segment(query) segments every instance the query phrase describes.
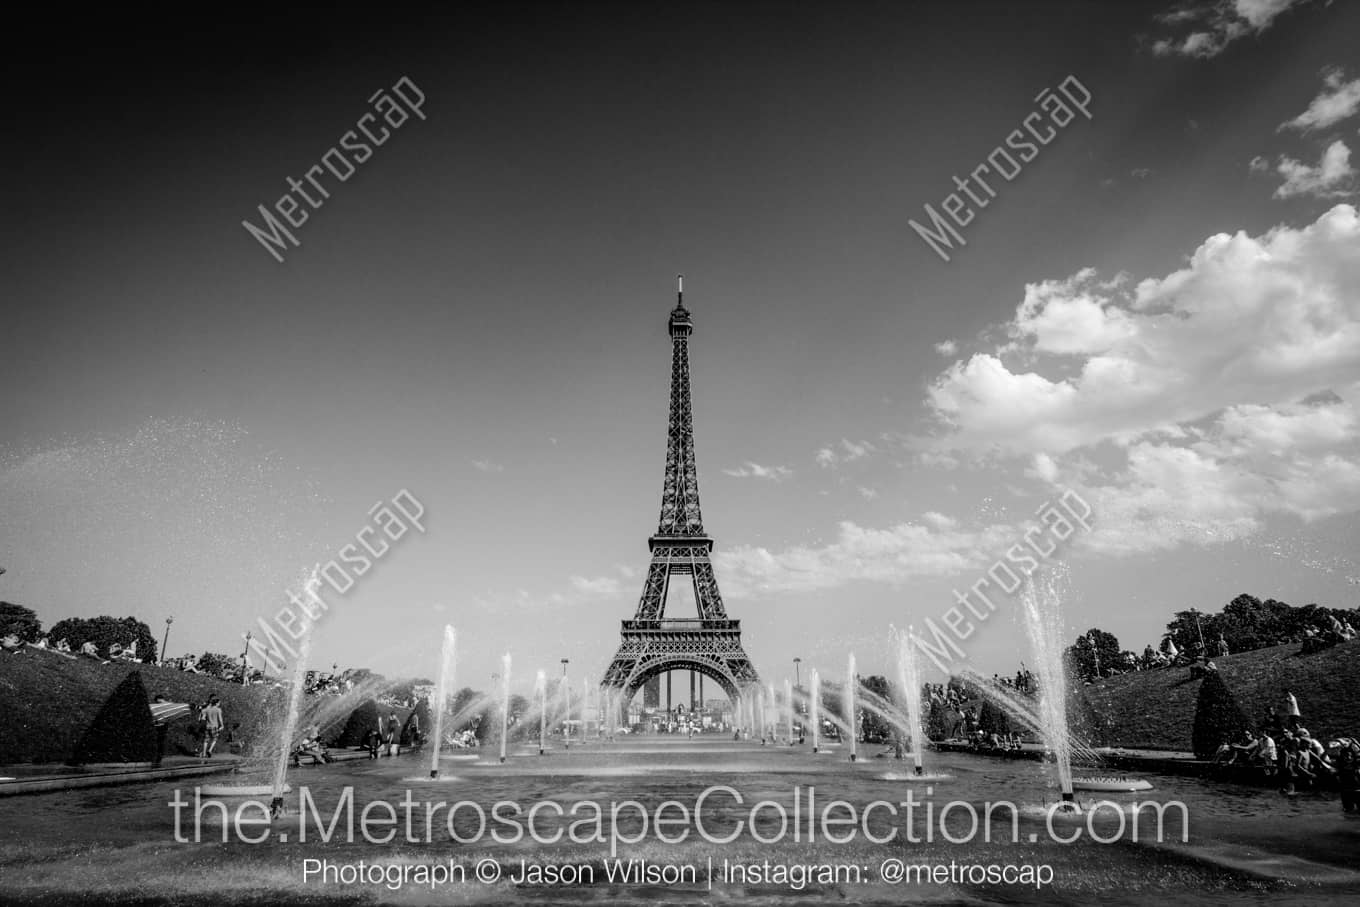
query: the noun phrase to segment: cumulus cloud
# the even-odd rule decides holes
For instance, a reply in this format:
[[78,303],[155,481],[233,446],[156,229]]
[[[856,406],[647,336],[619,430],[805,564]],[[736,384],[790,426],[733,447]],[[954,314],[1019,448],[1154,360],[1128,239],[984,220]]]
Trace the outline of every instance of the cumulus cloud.
[[780,482],[793,477],[793,470],[784,466],[777,466],[767,467],[747,460],[746,465],[733,469],[722,469],[724,474],[739,478],[752,478],[775,482]]
[[1102,289],[1090,270],[1029,286],[1006,329],[1013,343],[996,354],[979,354],[944,371],[930,386],[927,401],[946,429],[934,446],[957,454],[1025,457],[1028,475],[1053,484],[1061,474],[1096,508],[1098,530],[1081,544],[1106,552],[1124,553],[1235,538],[1256,531],[1269,514],[1288,514],[1307,521],[1360,509],[1360,220],[1354,207],[1339,204],[1304,228],[1278,227],[1259,236],[1219,234],[1204,241],[1181,270],[1125,288]]
[[[1350,163],[1350,149],[1342,140],[1336,140],[1326,148],[1318,164],[1313,166],[1283,155],[1276,166],[1277,173],[1286,179],[1275,191],[1273,197],[1281,199],[1305,195],[1326,198],[1344,197],[1353,193],[1355,172]],[[1253,160],[1253,169],[1258,169]]]
[[1175,431],[1177,426],[1237,404],[1279,405],[1360,379],[1360,220],[1354,207],[1343,203],[1304,228],[1277,227],[1256,238],[1243,232],[1211,236],[1193,253],[1186,267],[1161,278],[1147,278],[1132,289],[1101,290],[1089,269],[1067,279],[1030,286],[1007,329],[1019,347],[1008,351],[1018,368],[998,354],[979,353],[946,369],[929,387],[927,402],[949,432],[938,444],[946,449],[996,449],[1019,453],[1059,453],[1109,440],[1125,443],[1154,431]]
[[1331,126],[1355,115],[1360,109],[1360,77],[1346,82],[1342,69],[1333,66],[1323,72],[1324,88],[1304,112],[1280,125],[1279,130],[1291,129],[1306,132]]
[[472,460],[470,464],[479,471],[487,473],[496,473],[503,472],[504,468],[501,464],[488,460]]
[[1307,0],[1213,0],[1213,2],[1189,3],[1158,17],[1158,22],[1166,29],[1167,35],[1153,42],[1152,49],[1156,55],[1207,58],[1215,56],[1236,40],[1265,31],[1277,17],[1292,7],[1300,5]]
[[1018,537],[1013,527],[998,525],[969,530],[951,524],[938,526],[907,522],[880,529],[868,528],[846,521],[839,524],[836,540],[821,546],[797,545],[778,551],[748,545],[714,553],[714,559],[723,579],[724,588],[734,596],[806,591],[833,588],[859,581],[897,584],[925,576],[946,576],[988,565]]
[[935,350],[940,354],[944,356],[952,356],[956,354],[958,347],[956,341],[949,338],[934,345]]
[[861,459],[868,456],[877,450],[874,444],[868,441],[852,442],[847,439],[842,439],[839,444],[821,448],[815,455],[815,459],[818,464],[826,468],[834,468],[841,464]]

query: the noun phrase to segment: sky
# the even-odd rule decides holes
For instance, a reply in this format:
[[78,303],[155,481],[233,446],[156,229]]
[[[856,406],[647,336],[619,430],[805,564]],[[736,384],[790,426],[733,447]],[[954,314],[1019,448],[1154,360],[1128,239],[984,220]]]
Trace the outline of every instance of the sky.
[[[307,566],[333,558],[402,489],[425,507],[426,532],[407,534],[317,622],[314,661],[432,677],[445,624],[459,632],[458,683],[477,686],[511,652],[517,683],[568,658],[573,677],[600,677],[637,602],[661,499],[670,359],[666,323],[680,272],[695,325],[691,360],[699,484],[720,587],[761,678],[778,683],[801,663],[834,677],[854,651],[861,673],[892,673],[891,629],[937,620],[1068,489],[1090,502],[1094,520],[1056,554],[1070,575],[1063,613],[1070,637],[1099,626],[1133,650],[1157,640],[1176,609],[1216,610],[1240,593],[1347,608],[1360,606],[1360,217],[1353,149],[1360,146],[1360,6],[1344,3],[1241,0],[1219,3],[866,4],[794,10],[782,5],[478,5],[386,22],[226,12],[212,25],[121,12],[27,28],[7,62],[23,126],[0,176],[10,228],[0,258],[6,328],[0,342],[0,598],[30,606],[48,626],[67,616],[134,615],[169,637],[169,654],[242,651],[241,634],[277,612]],[[1092,99],[1008,179],[991,179],[946,261],[916,230],[996,148],[1072,76]],[[425,98],[344,180],[317,170],[327,191],[278,258],[247,230],[369,113],[381,117],[401,79]],[[976,670],[1010,672],[1030,657],[1012,595],[962,645]]]

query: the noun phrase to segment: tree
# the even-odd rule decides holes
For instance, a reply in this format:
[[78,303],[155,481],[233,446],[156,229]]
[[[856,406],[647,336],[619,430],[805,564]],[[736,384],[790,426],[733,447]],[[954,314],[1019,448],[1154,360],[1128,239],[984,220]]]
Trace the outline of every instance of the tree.
[[[872,675],[863,679],[861,683],[863,690],[868,694],[864,700],[875,703],[875,708],[864,708],[861,729],[865,740],[886,740],[890,738],[894,730],[889,721],[879,714],[878,706],[891,704],[893,695],[888,679],[880,675]],[[903,715],[908,714],[905,701],[898,705]],[[921,695],[919,689],[915,695]]]
[[135,643],[138,658],[145,661],[156,661],[157,646],[156,641],[147,625],[134,617],[116,618],[107,615],[93,618],[68,618],[60,621],[50,629],[49,636],[53,643],[65,638],[73,650],[77,650],[87,642],[94,642],[101,655],[106,655],[113,644],[117,643],[125,648]]
[[1197,758],[1204,759],[1212,758],[1220,744],[1240,742],[1245,732],[1252,729],[1252,725],[1241,709],[1232,693],[1217,672],[1211,672],[1205,675],[1198,693],[1192,733],[1192,748]]
[[15,635],[23,642],[36,642],[41,636],[41,622],[31,609],[14,603],[0,601],[0,636]]
[[204,652],[197,660],[196,665],[199,671],[209,676],[218,677],[235,672],[239,661],[225,654],[210,652]]
[[1112,634],[1097,628],[1092,628],[1077,638],[1074,644],[1064,653],[1071,670],[1075,672],[1077,678],[1082,681],[1090,681],[1109,674],[1111,669],[1123,670],[1123,655],[1117,638]]
[[105,762],[154,762],[158,756],[157,734],[149,706],[148,696],[138,671],[132,671],[115,689],[77,743],[71,758],[72,765]]

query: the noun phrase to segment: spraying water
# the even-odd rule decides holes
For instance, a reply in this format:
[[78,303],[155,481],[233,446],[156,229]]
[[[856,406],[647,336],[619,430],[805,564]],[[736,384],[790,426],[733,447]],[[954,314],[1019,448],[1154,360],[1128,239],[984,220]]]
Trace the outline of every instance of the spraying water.
[[[297,725],[301,699],[305,688],[307,664],[310,654],[312,621],[304,618],[302,625],[302,633],[293,667],[291,683],[288,693],[288,707],[280,735],[281,744],[277,758],[272,786],[271,815],[277,817],[283,810],[283,791],[293,748],[293,740]],[[318,600],[316,592],[320,582],[318,568],[313,567],[302,583],[302,593],[305,601],[310,603]]]
[[506,760],[506,749],[508,734],[508,716],[510,705],[510,683],[511,655],[507,652],[503,657],[502,721],[499,761],[503,764]]
[[1063,800],[1073,802],[1071,763],[1072,750],[1065,707],[1066,685],[1062,664],[1062,649],[1061,582],[1066,572],[1056,568],[1044,568],[1026,578],[1021,595],[1022,611],[1035,658],[1039,684],[1039,716],[1042,723],[1046,744],[1054,756]]
[[772,708],[774,712],[772,721],[766,720],[769,727],[769,733],[772,743],[777,743],[777,736],[779,723],[778,700],[774,683],[771,681],[768,685],[768,704],[767,708]]
[[786,721],[787,737],[790,745],[793,745],[793,702],[791,681],[786,677],[784,684],[784,698],[786,714]]
[[899,685],[903,689],[904,702],[908,718],[908,727],[914,759],[914,770],[917,775],[923,774],[923,754],[925,738],[924,727],[921,711],[921,694],[922,688],[913,630],[909,626],[906,634],[899,639],[898,665]]
[[431,757],[430,778],[437,778],[439,773],[439,757],[443,739],[442,732],[444,715],[449,688],[453,684],[456,667],[456,635],[453,627],[446,624],[441,652],[440,668],[434,705],[434,739]]
[[812,669],[810,681],[811,686],[810,697],[810,723],[812,727],[812,751],[815,755],[819,750],[820,720],[819,716],[820,682],[818,670]]
[[565,669],[563,675],[562,687],[564,699],[565,713],[563,733],[564,741],[564,749],[569,750],[570,746],[571,718],[571,696],[570,687]]
[[546,676],[544,670],[538,670],[536,681],[536,689],[539,694],[540,706],[540,723],[539,756],[543,755],[545,751],[546,723],[547,710],[546,695]]
[[856,693],[857,681],[855,656],[852,652],[848,657],[846,682],[844,692],[844,710],[850,744],[850,761],[855,762],[857,758],[857,748]]

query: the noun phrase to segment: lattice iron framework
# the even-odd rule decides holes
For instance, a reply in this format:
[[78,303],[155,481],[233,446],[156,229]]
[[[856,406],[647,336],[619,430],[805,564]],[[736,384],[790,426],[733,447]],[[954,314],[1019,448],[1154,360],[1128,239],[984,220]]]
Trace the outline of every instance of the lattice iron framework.
[[[704,531],[700,507],[693,433],[688,341],[694,329],[691,314],[684,306],[682,283],[667,325],[673,346],[666,463],[658,531],[648,541],[652,556],[634,619],[622,621],[622,640],[602,683],[605,688],[623,691],[625,702],[651,677],[670,670],[692,670],[714,679],[734,702],[758,682],[758,676],[740,641],[740,622],[727,617],[710,557],[714,542]],[[664,614],[671,578],[686,575],[692,583],[699,615],[697,619],[666,619]]]

